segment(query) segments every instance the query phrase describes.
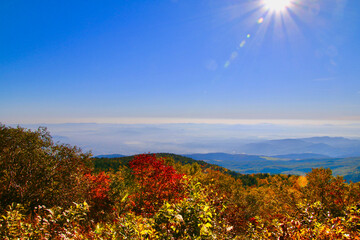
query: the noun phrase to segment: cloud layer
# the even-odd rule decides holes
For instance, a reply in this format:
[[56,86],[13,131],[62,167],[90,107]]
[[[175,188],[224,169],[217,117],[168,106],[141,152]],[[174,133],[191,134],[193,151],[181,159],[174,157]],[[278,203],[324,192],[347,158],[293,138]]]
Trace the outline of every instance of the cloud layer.
[[215,124],[193,123],[153,124],[107,124],[85,123],[57,124],[25,124],[20,126],[28,128],[35,129],[40,126],[46,126],[55,140],[63,143],[67,143],[81,147],[85,151],[92,151],[94,155],[115,153],[124,154],[131,154],[153,152],[169,152],[182,154],[193,153],[223,152],[232,153],[240,153],[239,146],[243,144],[257,142],[270,139],[297,138],[319,136],[339,136],[353,138],[358,138],[360,135],[360,124],[355,123],[333,124],[320,123],[294,124],[277,124],[263,122],[265,123],[245,124]]

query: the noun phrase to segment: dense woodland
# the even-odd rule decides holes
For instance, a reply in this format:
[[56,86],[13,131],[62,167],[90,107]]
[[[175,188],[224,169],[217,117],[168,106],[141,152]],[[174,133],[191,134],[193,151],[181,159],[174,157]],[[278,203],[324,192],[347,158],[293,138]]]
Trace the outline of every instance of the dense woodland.
[[204,162],[169,154],[144,154],[130,157],[110,159],[100,158],[91,158],[90,153],[83,153],[79,148],[53,142],[49,133],[43,127],[34,132],[20,127],[14,128],[0,125],[0,239],[7,239],[360,239],[360,183],[344,182],[342,177],[334,177],[330,169],[319,168],[314,169],[305,176],[260,174],[244,175]]

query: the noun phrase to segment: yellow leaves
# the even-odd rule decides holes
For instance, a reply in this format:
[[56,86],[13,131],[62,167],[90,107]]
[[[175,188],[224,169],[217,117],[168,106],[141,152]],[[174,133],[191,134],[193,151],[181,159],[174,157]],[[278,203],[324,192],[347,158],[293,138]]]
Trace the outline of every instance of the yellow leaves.
[[140,234],[141,235],[145,235],[149,233],[149,231],[145,229],[141,231]]
[[166,201],[165,206],[168,210],[168,211],[172,211],[174,210],[170,209],[171,205],[168,201],[167,203]]
[[205,213],[209,208],[209,206],[205,206],[203,210],[204,210]]
[[201,226],[200,235],[205,236],[210,235],[210,231],[209,227],[210,228],[213,226],[209,223],[205,223],[207,224],[204,224]]
[[211,225],[209,222],[205,224],[205,227],[208,228],[212,227],[212,223]]

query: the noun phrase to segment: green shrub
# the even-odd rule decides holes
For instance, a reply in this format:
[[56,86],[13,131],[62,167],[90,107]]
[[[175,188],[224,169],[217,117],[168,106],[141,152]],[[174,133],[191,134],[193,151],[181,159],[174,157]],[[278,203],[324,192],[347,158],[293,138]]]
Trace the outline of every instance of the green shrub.
[[74,202],[83,202],[85,187],[82,180],[84,174],[89,170],[90,158],[90,154],[84,154],[76,147],[60,144],[55,144],[46,128],[40,128],[36,131],[27,130],[21,127],[13,128],[0,125],[0,212],[7,206],[14,202],[23,204],[28,206],[32,209],[37,206],[44,205],[51,207],[56,205],[64,207],[68,207]]

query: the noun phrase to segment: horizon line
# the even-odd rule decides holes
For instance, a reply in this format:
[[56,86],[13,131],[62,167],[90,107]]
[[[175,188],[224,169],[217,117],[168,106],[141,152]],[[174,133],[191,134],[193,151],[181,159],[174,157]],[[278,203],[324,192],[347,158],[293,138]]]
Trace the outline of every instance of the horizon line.
[[131,125],[142,124],[150,125],[163,124],[213,124],[236,125],[258,125],[263,124],[286,125],[343,125],[360,124],[360,118],[342,119],[269,119],[261,118],[257,119],[245,118],[154,118],[144,118],[140,117],[128,118],[119,118],[115,117],[113,118],[80,118],[46,119],[38,120],[40,119],[17,121],[12,120],[1,122],[0,123],[5,124],[31,125],[34,124],[127,124]]

